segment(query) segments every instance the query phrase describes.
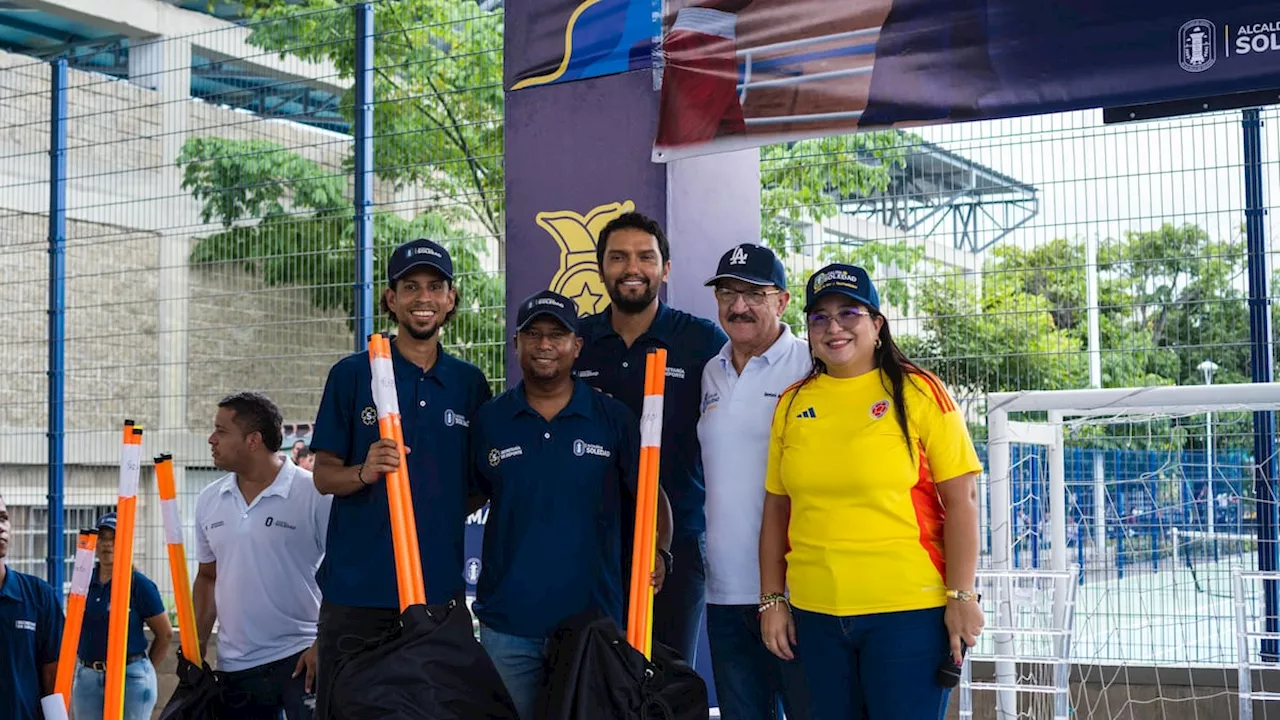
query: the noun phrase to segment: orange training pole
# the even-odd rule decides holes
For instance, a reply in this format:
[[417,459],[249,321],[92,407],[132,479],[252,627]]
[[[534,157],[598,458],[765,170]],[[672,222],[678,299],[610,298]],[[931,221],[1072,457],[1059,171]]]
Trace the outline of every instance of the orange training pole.
[[67,603],[66,619],[62,639],[54,692],[60,695],[65,706],[69,711],[72,684],[77,664],[78,646],[80,640],[87,593],[93,572],[97,539],[97,530],[81,530],[78,539],[70,593]]
[[177,617],[182,651],[187,660],[197,666],[201,666],[198,636],[194,615],[192,592],[183,537],[180,510],[177,499],[172,456],[167,453],[154,457],[161,511],[163,519],[171,575],[174,588]]
[[142,428],[135,426],[133,421],[126,420],[124,426],[122,456],[119,479],[119,495],[109,616],[103,720],[122,720],[132,574],[133,546],[141,456]]
[[635,612],[635,629],[628,627],[628,640],[647,657],[651,657],[654,589],[649,579],[655,568],[661,436],[664,401],[666,349],[650,349],[647,355],[645,392],[640,424],[641,440],[641,471],[637,491],[637,515],[633,552],[631,609]]
[[397,575],[397,584],[402,611],[412,605],[426,602],[415,520],[413,512],[392,358],[389,339],[381,334],[372,334],[368,344],[372,375],[372,389],[378,417],[381,438],[394,440],[399,448],[400,460],[399,468],[386,476],[387,491]]
[[[633,648],[643,651],[642,637],[644,625],[643,617],[647,603],[645,599],[645,586],[650,583],[645,568],[650,567],[645,558],[647,545],[644,541],[647,526],[644,498],[648,497],[648,485],[650,481],[650,474],[648,470],[649,455],[641,449],[638,466],[635,518],[633,533],[632,556],[628,609],[627,636],[628,642]],[[647,362],[644,383],[644,395],[647,396],[651,385],[653,365]]]

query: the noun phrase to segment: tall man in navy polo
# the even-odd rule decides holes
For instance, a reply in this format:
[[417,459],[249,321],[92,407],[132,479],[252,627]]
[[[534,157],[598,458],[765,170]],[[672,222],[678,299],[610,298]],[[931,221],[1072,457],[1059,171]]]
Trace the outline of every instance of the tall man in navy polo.
[[[457,301],[451,257],[440,244],[421,238],[398,247],[388,261],[388,286],[380,304],[398,328],[391,347],[427,601],[433,604],[462,599],[464,526],[473,474],[470,452],[471,424],[479,407],[492,396],[486,378],[477,367],[447,354],[440,345],[440,331],[454,313]],[[385,475],[399,465],[399,453],[394,441],[380,439],[368,355],[358,352],[336,363],[329,373],[310,446],[317,454],[313,477],[320,493],[335,495],[328,528],[325,558],[316,575],[323,596],[318,629],[317,719],[328,718],[328,700],[341,637],[377,638],[397,622],[399,607]]]
[[[622,575],[621,515],[624,495],[632,500],[626,507],[634,508],[639,456],[639,428],[629,408],[572,377],[572,366],[583,345],[578,332],[577,306],[571,299],[546,290],[525,300],[518,311],[515,343],[523,381],[482,407],[476,419],[474,452],[480,489],[492,500],[484,535],[483,561],[474,610],[481,623],[481,641],[501,674],[522,720],[533,720],[546,676],[547,639],[561,621],[590,609],[610,616],[622,627],[626,580]],[[671,522],[667,497],[659,492],[657,545],[665,552],[670,546]],[[659,563],[651,581],[661,591],[665,567]]]
[[[664,591],[654,599],[654,639],[676,650],[693,666],[705,602],[705,532],[703,467],[697,431],[703,367],[729,339],[714,322],[670,307],[658,299],[659,286],[667,280],[670,268],[670,245],[659,223],[639,213],[625,213],[606,225],[596,242],[599,270],[612,304],[607,310],[582,320],[583,349],[575,365],[576,376],[627,405],[638,419],[642,412],[646,355],[650,348],[660,347],[668,350],[660,463],[660,484],[670,499],[673,515],[673,536],[671,552],[661,557],[668,566]],[[624,571],[629,552],[633,513],[624,515]]]
[[11,526],[7,505],[0,496],[0,717],[9,720],[40,720],[43,716],[40,704],[41,697],[53,693],[64,619],[61,603],[53,588],[45,580],[7,568],[6,562]]

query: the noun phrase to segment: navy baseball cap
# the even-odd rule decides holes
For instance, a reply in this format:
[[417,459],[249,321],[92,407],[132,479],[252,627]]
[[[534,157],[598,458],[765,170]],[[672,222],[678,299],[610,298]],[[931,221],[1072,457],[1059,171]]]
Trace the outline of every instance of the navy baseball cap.
[[517,316],[517,331],[523,331],[531,322],[540,317],[550,317],[558,321],[574,334],[578,334],[578,309],[576,304],[572,299],[546,289],[527,298],[521,303]]
[[440,273],[449,281],[453,281],[453,264],[448,251],[441,245],[428,239],[423,238],[411,241],[400,246],[392,254],[387,264],[388,284],[393,284],[411,270],[416,268],[429,267]]
[[824,297],[834,294],[840,294],[856,301],[879,313],[879,298],[878,293],[867,272],[861,267],[845,264],[831,264],[824,267],[810,277],[806,289],[805,312],[809,311],[817,301]]
[[786,291],[786,271],[781,261],[772,250],[763,245],[744,243],[736,246],[723,255],[719,262],[716,274],[706,282],[704,286],[711,286],[722,279],[735,279],[757,285],[767,286],[772,285]]
[[97,522],[96,528],[100,529],[105,528],[109,528],[115,530],[117,526],[117,516],[116,512],[109,512],[100,517]]

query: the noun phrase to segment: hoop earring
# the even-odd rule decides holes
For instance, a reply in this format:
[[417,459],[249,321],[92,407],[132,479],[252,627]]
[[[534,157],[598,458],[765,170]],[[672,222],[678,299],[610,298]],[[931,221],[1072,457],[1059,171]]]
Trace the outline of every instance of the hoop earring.
[[875,343],[875,347],[876,349],[880,349],[882,345],[882,341],[878,336]]

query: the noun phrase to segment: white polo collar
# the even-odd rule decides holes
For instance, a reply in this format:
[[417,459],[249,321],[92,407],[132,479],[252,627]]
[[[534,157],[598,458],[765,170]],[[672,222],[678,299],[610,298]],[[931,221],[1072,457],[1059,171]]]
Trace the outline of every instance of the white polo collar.
[[[291,488],[294,476],[294,471],[297,467],[289,458],[285,458],[280,470],[270,486],[258,495],[258,499],[267,497],[276,496],[287,498]],[[238,490],[237,473],[229,473],[222,481],[219,492],[223,494]]]
[[[782,359],[795,339],[788,324],[780,321],[781,332],[772,345],[760,356],[766,364],[771,365],[775,364]],[[732,366],[732,340],[724,344],[717,356],[723,371]]]

